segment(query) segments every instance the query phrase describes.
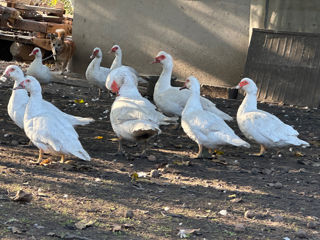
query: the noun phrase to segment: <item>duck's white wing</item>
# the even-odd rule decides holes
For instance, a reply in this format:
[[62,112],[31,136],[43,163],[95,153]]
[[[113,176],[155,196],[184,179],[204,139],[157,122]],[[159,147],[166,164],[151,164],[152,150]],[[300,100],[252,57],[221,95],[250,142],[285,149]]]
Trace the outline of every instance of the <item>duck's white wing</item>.
[[268,141],[275,142],[288,141],[292,136],[296,137],[299,133],[294,129],[290,126],[284,123],[277,117],[269,113],[264,111],[258,110],[259,111],[245,113],[242,117],[242,127],[244,131],[250,134],[255,139],[259,141],[267,140]]
[[155,112],[150,111],[150,108],[145,106],[146,104],[144,101],[140,100],[133,100],[129,98],[123,97],[118,97],[115,101],[112,106],[112,114],[114,117],[114,122],[118,124],[120,124],[126,121],[134,120],[138,119],[141,120],[153,121],[152,122],[158,123],[158,117],[153,113]]
[[158,108],[163,112],[169,114],[177,115],[180,116],[191,93],[190,91],[185,89],[183,90],[179,90],[179,88],[175,87],[171,87],[166,90],[160,93],[156,94],[156,96],[154,96],[154,99]]
[[210,112],[202,110],[196,110],[184,117],[184,120],[188,122],[190,129],[196,134],[204,141],[208,141],[213,140],[220,144],[231,144],[237,146],[241,146],[250,147],[250,145],[238,137],[235,133],[221,118]]
[[215,104],[206,98],[202,97],[200,97],[201,104],[204,110],[206,110],[215,114],[224,120],[229,121],[233,120],[233,118],[227,114],[217,108]]
[[26,121],[25,130],[26,134],[35,145],[45,150],[52,150],[68,155],[74,155],[84,160],[90,160],[90,157],[82,147],[78,139],[79,136],[70,123],[69,123],[64,119],[58,117],[51,113],[47,112]]
[[48,109],[48,111],[50,111],[58,117],[62,118],[66,120],[73,126],[82,125],[86,125],[92,122],[94,122],[94,119],[92,118],[87,118],[76,116],[71,115],[64,112],[51,103],[47,101],[43,100],[42,103],[43,108]]

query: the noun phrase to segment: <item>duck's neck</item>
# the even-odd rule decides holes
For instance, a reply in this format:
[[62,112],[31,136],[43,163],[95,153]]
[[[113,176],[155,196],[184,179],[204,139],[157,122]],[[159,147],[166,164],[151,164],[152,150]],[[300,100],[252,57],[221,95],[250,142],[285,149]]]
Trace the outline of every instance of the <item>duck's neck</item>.
[[100,57],[101,58],[96,57],[92,60],[91,64],[93,65],[91,65],[94,70],[95,70],[99,69],[101,64],[102,58]]
[[34,64],[41,64],[42,66],[42,56],[35,56],[35,58],[33,62],[31,63]]
[[26,115],[27,119],[29,119],[40,114],[43,110],[43,108],[39,107],[39,104],[41,104],[43,100],[42,97],[41,91],[36,91],[38,92],[31,92],[30,95],[29,101],[27,105],[25,117]]
[[238,110],[237,115],[240,114],[257,110],[257,102],[256,93],[246,93],[246,95],[240,106]]
[[118,50],[118,51],[115,55],[114,61],[113,62],[110,68],[112,70],[117,69],[115,68],[121,67],[122,63],[122,52]]
[[126,82],[122,85],[119,92],[119,96],[132,98],[141,97],[141,95],[138,90],[133,80],[132,81]]
[[173,67],[173,63],[165,63],[167,64],[163,64],[163,69],[161,74],[155,86],[155,90],[158,91],[163,91],[171,87],[171,79]]
[[194,111],[195,110],[201,110],[203,109],[200,101],[200,87],[198,87],[196,88],[191,90],[191,94],[186,104],[182,113],[182,115],[187,114]]

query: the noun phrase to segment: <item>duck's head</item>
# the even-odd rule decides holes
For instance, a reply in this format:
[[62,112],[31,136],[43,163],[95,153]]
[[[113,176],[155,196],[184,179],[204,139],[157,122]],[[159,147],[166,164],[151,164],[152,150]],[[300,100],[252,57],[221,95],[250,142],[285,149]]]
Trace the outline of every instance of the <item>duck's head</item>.
[[102,52],[100,48],[96,47],[97,48],[94,48],[91,57],[90,55],[90,59],[97,58],[101,58],[102,56]]
[[110,50],[109,53],[115,53],[116,55],[121,52],[121,49],[119,45],[113,45]]
[[16,81],[16,80],[20,81],[19,80],[24,77],[24,74],[20,67],[15,65],[8,65],[3,74],[1,79],[4,81],[4,79],[6,79],[10,78]]
[[132,84],[136,85],[137,79],[136,80],[136,75],[131,72],[127,67],[123,66],[122,66],[110,72],[110,73],[107,78],[107,80],[106,82],[110,84],[111,82],[111,85],[107,86],[109,85],[105,86],[114,93],[118,94],[120,90],[120,89],[124,84],[129,85],[127,84]]
[[247,93],[251,93],[256,94],[258,89],[255,83],[252,79],[248,78],[243,78],[235,88],[238,89],[242,89]]
[[156,56],[154,59],[155,60],[151,63],[162,63],[160,64],[172,63],[172,59],[171,55],[167,53],[164,51],[160,51]]
[[197,78],[193,76],[189,76],[186,80],[184,84],[185,85],[181,87],[180,90],[185,89],[196,90],[200,89],[200,85],[198,80]]
[[13,90],[21,89],[25,89],[26,90],[29,92],[36,92],[40,91],[41,93],[41,88],[40,84],[34,77],[30,76],[26,76],[26,78],[15,88]]
[[42,58],[42,54],[40,48],[36,47],[37,48],[34,48],[30,54],[29,55],[29,56],[33,56]]

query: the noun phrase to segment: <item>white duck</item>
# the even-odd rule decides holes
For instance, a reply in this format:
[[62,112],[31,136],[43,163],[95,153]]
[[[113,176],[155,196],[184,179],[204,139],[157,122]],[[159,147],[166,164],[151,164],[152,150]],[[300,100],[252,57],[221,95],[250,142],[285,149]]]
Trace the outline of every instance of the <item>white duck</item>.
[[[13,91],[8,104],[8,113],[11,118],[19,127],[23,129],[23,122],[25,110],[29,97],[27,91],[23,89],[20,89]],[[60,115],[68,121],[74,126],[79,125],[87,125],[95,120],[91,118],[85,118],[71,115],[63,112],[51,103],[47,101],[43,100],[43,102],[48,109],[55,112]],[[24,81],[24,75],[22,71],[18,66],[14,65],[9,65],[6,69],[4,73],[4,77],[10,78],[15,81],[14,83],[14,87],[18,86],[20,82]]]
[[[114,87],[114,81],[117,83],[118,87],[122,85],[123,83],[124,78],[128,75],[128,71],[132,73],[126,66],[121,66],[111,71],[107,77],[105,84],[105,87],[109,90],[113,92],[117,92],[116,91],[112,91],[112,83]],[[138,82],[136,77],[134,77],[134,82],[136,86],[138,86]]]
[[39,154],[38,163],[42,161],[43,153],[50,153],[56,155],[61,155],[61,162],[65,161],[65,155],[73,155],[85,161],[90,161],[90,157],[86,151],[83,148],[78,138],[79,137],[77,133],[70,122],[64,118],[62,118],[60,114],[47,108],[47,105],[42,98],[41,87],[38,81],[33,76],[27,76],[25,80],[21,82],[14,90],[21,89],[25,89],[31,94],[25,111],[24,120],[24,129],[27,136],[32,142],[33,144],[39,148]]
[[31,63],[27,70],[26,74],[34,77],[42,84],[47,84],[51,82],[54,78],[53,74],[52,73],[48,67],[42,64],[42,54],[40,48],[37,47],[32,50],[32,52],[28,55],[30,56],[34,55],[35,57],[34,61]]
[[94,47],[92,54],[89,58],[94,59],[91,62],[88,66],[85,75],[87,80],[91,82],[98,87],[99,87],[99,97],[101,94],[101,89],[104,89],[106,80],[107,77],[110,72],[110,69],[105,67],[101,67],[102,56],[102,52],[100,48],[96,47],[95,49]]
[[[115,69],[123,66],[127,68],[130,71],[137,76],[137,78],[136,80],[138,85],[138,82],[147,83],[147,81],[140,77],[138,72],[133,68],[129,66],[126,66],[122,65],[122,51],[119,45],[115,45],[110,49],[109,53],[114,53],[115,55],[115,57],[112,64],[110,68],[111,71]],[[107,81],[106,85],[109,86],[111,83],[108,82],[108,78]]]
[[[118,95],[111,107],[110,119],[112,127],[119,139],[119,147],[118,152],[123,154],[122,143],[122,139],[133,141],[146,141],[151,137],[161,132],[159,125],[165,125],[176,122],[177,118],[166,117],[155,109],[156,107],[149,101],[141,96],[136,86],[135,75],[126,69],[121,72],[121,68],[119,68],[119,74],[118,79],[112,79],[112,91],[117,93]],[[142,154],[146,152],[145,148]]]
[[[154,91],[153,97],[154,101],[159,109],[163,112],[170,115],[180,116],[190,96],[191,92],[186,90],[179,91],[179,87],[171,87],[171,78],[173,66],[173,61],[171,55],[163,51],[160,51],[155,58],[154,63],[161,63],[163,66],[163,70],[155,86]],[[201,104],[204,110],[211,112],[224,120],[231,121],[232,117],[227,114],[216,108],[215,104],[203,97],[200,97]]]
[[[27,91],[23,89],[18,89],[20,90],[12,91],[7,107],[8,114],[15,124],[22,129],[23,129],[23,121],[25,109],[29,98]],[[8,65],[3,74],[4,77],[13,79],[14,81],[14,88],[18,86],[20,82],[24,80],[24,74],[20,67],[19,67],[15,65]]]
[[191,90],[191,94],[182,112],[181,120],[181,124],[184,131],[190,138],[198,144],[199,150],[197,157],[198,158],[202,157],[203,146],[211,149],[217,146],[222,145],[231,145],[241,147],[245,147],[249,148],[251,145],[244,141],[236,135],[232,129],[219,117],[211,112],[204,110],[201,104],[200,95],[200,85],[198,81],[194,76],[190,76],[186,81],[183,87],[179,89],[183,89],[187,88]]
[[245,91],[246,95],[244,99],[237,112],[237,120],[239,127],[242,132],[248,139],[253,140],[260,144],[260,152],[254,155],[260,156],[263,155],[267,148],[274,147],[281,147],[289,145],[302,146],[308,146],[310,144],[298,138],[299,133],[294,129],[290,126],[284,123],[277,117],[267,112],[257,109],[257,87],[253,80],[244,77],[236,87],[238,89],[242,89]]

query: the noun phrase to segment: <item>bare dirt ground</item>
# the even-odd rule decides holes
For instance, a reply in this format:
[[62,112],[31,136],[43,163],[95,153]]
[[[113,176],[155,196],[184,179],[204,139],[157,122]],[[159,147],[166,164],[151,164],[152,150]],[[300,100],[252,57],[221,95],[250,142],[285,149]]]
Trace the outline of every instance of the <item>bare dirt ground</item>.
[[[163,133],[150,141],[148,157],[140,158],[141,146],[128,142],[124,147],[131,155],[126,157],[116,157],[112,154],[117,151],[117,142],[109,121],[109,111],[113,100],[106,93],[96,102],[97,88],[77,87],[55,83],[46,87],[44,97],[65,112],[86,117],[91,116],[97,120],[92,124],[77,128],[81,142],[92,158],[92,162],[85,162],[74,158],[66,164],[55,162],[46,166],[35,165],[31,161],[37,159],[38,150],[34,147],[26,147],[28,140],[23,132],[9,118],[6,108],[11,92],[12,82],[1,84],[0,94],[0,239],[7,239],[136,239],[181,239],[178,235],[179,229],[191,229],[190,233],[185,235],[187,239],[319,239],[320,197],[320,110],[262,104],[258,107],[274,114],[300,132],[300,137],[311,144],[311,148],[288,148],[271,150],[263,157],[252,157],[247,154],[260,150],[254,142],[251,149],[245,149],[226,147],[219,149],[218,156],[211,159],[192,159],[198,147],[179,129],[169,126],[163,128]],[[241,101],[233,100],[214,99],[218,107],[234,117]],[[19,189],[34,196],[29,203],[16,202],[11,199]],[[86,85],[83,79],[67,79],[66,83]],[[240,135],[237,125],[235,121],[229,124]],[[2,62],[0,68],[0,74],[8,63]],[[135,179],[135,172],[141,177]],[[47,156],[56,161],[55,157]]]

